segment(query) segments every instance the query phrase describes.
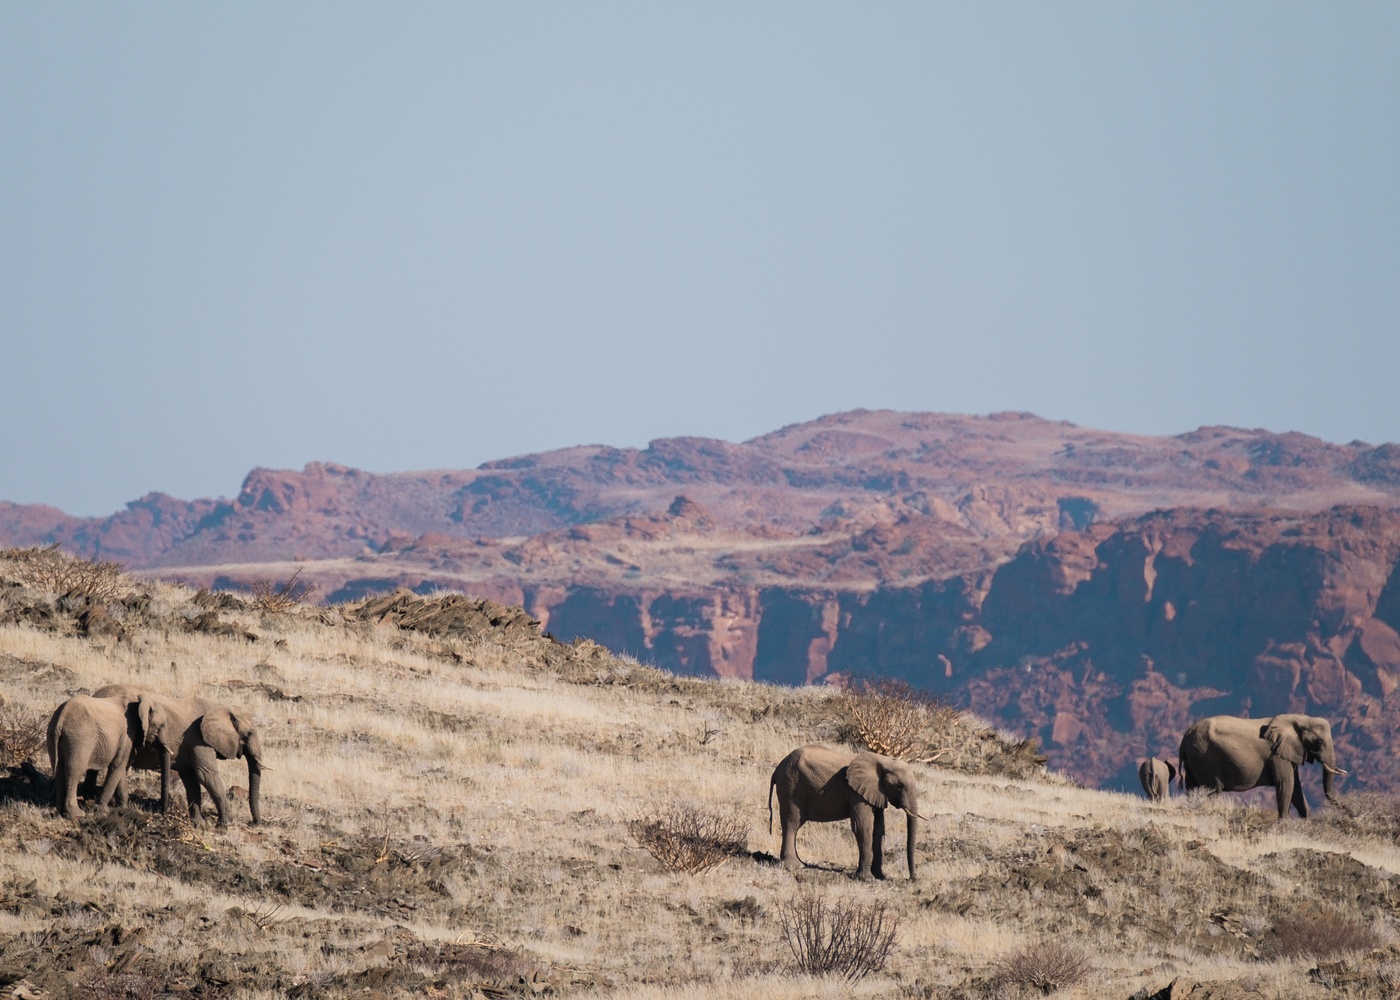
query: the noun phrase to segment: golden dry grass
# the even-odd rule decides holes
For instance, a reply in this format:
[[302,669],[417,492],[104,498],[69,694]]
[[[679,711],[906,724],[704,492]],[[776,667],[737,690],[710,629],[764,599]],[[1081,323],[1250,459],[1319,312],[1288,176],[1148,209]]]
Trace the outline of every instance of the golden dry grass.
[[[171,989],[183,982],[248,997],[421,994],[472,995],[475,956],[490,955],[555,993],[642,1000],[705,997],[996,997],[996,964],[1012,951],[1049,939],[1085,948],[1098,972],[1062,998],[1121,997],[1180,978],[1253,989],[1238,996],[1329,996],[1302,959],[1268,961],[1265,946],[1275,923],[1297,906],[1338,906],[1368,924],[1393,952],[1400,895],[1400,847],[1391,833],[1319,818],[1273,825],[1267,813],[1226,796],[1152,803],[1133,796],[1081,789],[1056,777],[1015,779],[917,763],[924,814],[918,882],[903,879],[903,818],[893,816],[886,844],[890,882],[854,882],[855,845],[843,824],[808,825],[799,841],[808,869],[795,874],[744,856],[696,877],[669,871],[636,843],[632,823],[669,803],[686,802],[743,816],[750,851],[777,854],[778,833],[768,834],[767,783],[774,763],[799,744],[836,741],[844,719],[831,691],[667,678],[623,664],[635,684],[575,684],[531,659],[528,645],[445,642],[300,609],[284,615],[238,609],[223,616],[260,636],[256,643],[186,632],[172,623],[195,612],[186,589],[153,584],[151,621],[112,643],[21,625],[0,627],[0,686],[7,704],[47,714],[67,696],[118,681],[244,705],[257,719],[271,771],[264,780],[264,825],[250,828],[241,802],[229,830],[194,830],[139,809],[70,822],[26,798],[20,768],[1,789],[0,882],[0,975],[16,976],[36,940],[72,942],[79,969],[110,968],[134,947],[133,967]],[[801,891],[854,902],[885,902],[900,922],[888,968],[853,986],[794,976],[775,911]],[[1353,996],[1379,996],[1387,954],[1351,959]],[[155,799],[154,775],[132,773],[137,798]],[[225,763],[226,782],[247,784],[241,762]],[[141,934],[137,945],[109,940],[113,926]],[[533,992],[519,977],[492,988]],[[35,968],[31,982],[67,974]]]

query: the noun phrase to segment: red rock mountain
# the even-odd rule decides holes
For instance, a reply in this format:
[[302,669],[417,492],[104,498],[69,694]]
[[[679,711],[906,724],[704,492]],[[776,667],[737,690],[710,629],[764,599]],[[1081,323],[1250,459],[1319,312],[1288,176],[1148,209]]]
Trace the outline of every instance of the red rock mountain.
[[457,588],[524,606],[558,637],[583,634],[673,670],[803,683],[835,673],[888,673],[948,692],[1017,731],[1040,734],[1059,766],[1093,782],[1113,781],[1146,748],[1171,752],[1188,719],[1212,712],[1309,710],[1336,718],[1342,750],[1364,761],[1353,784],[1400,785],[1400,772],[1384,760],[1400,715],[1400,587],[1395,570],[1400,544],[1400,445],[1332,444],[1302,435],[1212,426],[1169,438],[1113,434],[1011,412],[984,417],[856,410],[792,426],[741,444],[698,438],[662,439],[641,450],[586,446],[492,462],[473,470],[380,475],[318,462],[299,472],[254,470],[233,501],[146,496],[106,519],[76,519],[48,507],[0,504],[0,545],[48,544],[166,576],[228,586],[255,578],[285,579],[298,565],[333,601],[397,586]]

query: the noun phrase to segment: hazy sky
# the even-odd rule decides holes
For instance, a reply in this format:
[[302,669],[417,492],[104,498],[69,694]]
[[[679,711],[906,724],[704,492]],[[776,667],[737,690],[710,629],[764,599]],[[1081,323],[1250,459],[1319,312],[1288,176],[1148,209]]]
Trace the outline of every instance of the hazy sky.
[[151,489],[186,497],[233,495],[249,468],[332,460],[379,471],[472,466],[488,459],[587,442],[632,445],[681,433],[741,440],[793,422],[856,406],[979,413],[1012,408],[1115,430],[1176,434],[1210,422],[1303,431],[1333,440],[1400,440],[1400,6],[1393,4],[820,4],[783,4],[0,4],[0,498],[99,515]]

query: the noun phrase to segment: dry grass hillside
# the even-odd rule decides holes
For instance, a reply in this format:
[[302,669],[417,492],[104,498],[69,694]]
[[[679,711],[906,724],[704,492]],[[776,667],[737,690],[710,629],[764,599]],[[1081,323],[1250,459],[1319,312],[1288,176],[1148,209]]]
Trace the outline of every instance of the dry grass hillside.
[[[0,995],[23,997],[574,996],[639,1000],[711,997],[1072,998],[1210,998],[1393,997],[1400,989],[1400,812],[1391,800],[1364,796],[1275,827],[1267,811],[1233,796],[1152,804],[1138,797],[1082,789],[1039,768],[1034,747],[896,690],[863,695],[668,676],[584,642],[560,646],[520,612],[461,597],[398,595],[324,609],[297,603],[274,589],[246,600],[135,580],[52,553],[0,552]],[[243,705],[256,716],[270,770],[263,782],[263,825],[250,827],[244,802],[224,831],[155,813],[156,775],[133,771],[134,804],[68,821],[51,809],[42,726],[61,700],[116,680]],[[772,766],[795,746],[819,741],[835,747],[894,728],[891,711],[915,720],[911,756],[939,756],[915,767],[922,785],[921,878],[904,879],[902,818],[889,822],[887,882],[856,882],[854,841],[843,824],[807,826],[799,839],[807,870],[781,871],[765,808]],[[846,915],[871,937],[844,942],[881,966],[856,979],[799,972],[791,942],[818,919]],[[240,761],[225,763],[228,784],[247,783]]]

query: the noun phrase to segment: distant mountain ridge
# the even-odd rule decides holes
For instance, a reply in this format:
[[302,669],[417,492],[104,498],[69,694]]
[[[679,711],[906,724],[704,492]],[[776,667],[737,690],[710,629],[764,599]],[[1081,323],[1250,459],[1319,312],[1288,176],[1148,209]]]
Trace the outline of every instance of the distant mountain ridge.
[[[933,516],[982,538],[1023,540],[1067,521],[1113,518],[1168,507],[1323,509],[1336,503],[1400,503],[1400,445],[1338,445],[1300,434],[1208,426],[1170,438],[1100,432],[1017,412],[977,416],[856,410],[789,426],[740,444],[690,436],[655,440],[644,449],[582,446],[488,462],[474,470],[376,474],[331,463],[313,462],[300,471],[253,469],[234,500],[183,500],[152,492],[106,518],[73,518],[50,507],[0,502],[0,545],[60,544],[79,555],[117,560],[133,568],[193,566],[355,557],[425,535],[469,539],[532,536],[625,515],[660,513],[681,492],[702,506],[717,523],[740,534],[839,532]],[[957,559],[944,572],[968,570],[968,560]],[[993,545],[992,560],[1009,555],[1005,545]],[[937,567],[922,565],[918,575],[938,575]]]

